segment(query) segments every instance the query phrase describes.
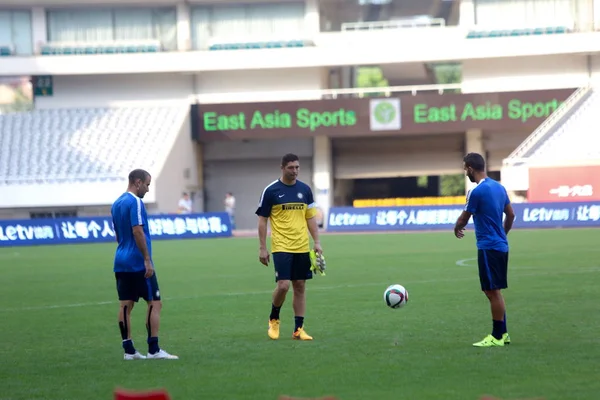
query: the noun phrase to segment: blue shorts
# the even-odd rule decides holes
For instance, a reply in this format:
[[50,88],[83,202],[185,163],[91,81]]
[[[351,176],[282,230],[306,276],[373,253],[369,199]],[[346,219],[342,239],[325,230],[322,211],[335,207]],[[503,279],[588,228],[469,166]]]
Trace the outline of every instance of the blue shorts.
[[284,280],[289,280],[293,281],[298,280],[305,280],[312,279],[311,263],[309,253],[299,253],[275,252],[272,255],[275,268],[275,281]]
[[495,290],[508,288],[507,278],[508,260],[509,256],[508,252],[503,252],[495,250],[478,250],[478,262],[480,282],[482,290]]
[[139,272],[115,272],[117,292],[120,301],[131,301],[138,302],[140,297],[147,301],[157,301],[161,300],[156,274],[149,278],[145,278],[145,271]]

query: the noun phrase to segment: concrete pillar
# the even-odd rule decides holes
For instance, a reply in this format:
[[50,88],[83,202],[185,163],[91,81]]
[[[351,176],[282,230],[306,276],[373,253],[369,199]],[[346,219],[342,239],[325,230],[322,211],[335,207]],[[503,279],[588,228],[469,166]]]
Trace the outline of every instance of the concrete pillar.
[[311,38],[313,34],[318,34],[320,31],[320,19],[319,4],[318,0],[306,0],[305,5],[305,25],[304,30],[306,34]]
[[[486,155],[485,148],[483,140],[483,132],[478,129],[469,129],[465,134],[465,142],[466,144],[465,149],[467,154],[472,152],[481,154],[485,160]],[[465,193],[467,193],[474,185],[465,175]]]
[[41,7],[33,7],[31,10],[31,24],[32,34],[33,54],[39,54],[42,45],[48,42],[47,25],[46,16],[46,12],[45,8]]
[[176,8],[177,30],[177,51],[189,51],[191,47],[191,29],[190,25],[191,21],[191,16],[190,7],[188,3],[181,2],[177,4]]
[[327,225],[329,211],[333,203],[333,173],[332,152],[331,141],[329,137],[323,136],[319,136],[314,138],[313,144],[314,148],[313,153],[313,191],[314,199],[323,214],[323,223],[325,228]]
[[463,0],[460,2],[459,25],[462,27],[471,27],[476,25],[476,21],[475,14],[476,16],[475,5],[474,0]]

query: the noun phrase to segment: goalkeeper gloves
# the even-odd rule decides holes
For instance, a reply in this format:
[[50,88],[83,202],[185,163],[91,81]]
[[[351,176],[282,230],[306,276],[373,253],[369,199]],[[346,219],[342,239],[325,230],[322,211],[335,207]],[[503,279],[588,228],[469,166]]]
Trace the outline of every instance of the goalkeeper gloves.
[[318,254],[315,250],[311,250],[309,254],[311,263],[311,268],[310,268],[313,273],[318,274],[322,276],[325,276],[326,264],[325,258],[322,254]]

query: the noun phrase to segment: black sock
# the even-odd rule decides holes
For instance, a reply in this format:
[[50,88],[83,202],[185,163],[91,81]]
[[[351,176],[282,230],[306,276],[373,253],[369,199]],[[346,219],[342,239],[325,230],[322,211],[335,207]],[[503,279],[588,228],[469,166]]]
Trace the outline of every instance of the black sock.
[[295,333],[298,329],[303,327],[304,317],[298,316],[296,316],[295,319],[295,327],[294,331]]
[[281,306],[279,307],[274,306],[276,305],[272,305],[272,308],[269,320],[279,320],[280,318],[280,312]]
[[502,332],[504,324],[504,321],[501,321],[493,320],[493,327],[492,336],[498,340],[502,338]]
[[506,312],[504,315],[502,331],[503,335],[505,333],[507,333],[506,315]]
[[148,345],[148,351],[150,354],[154,354],[160,351],[158,340],[158,337],[148,337],[147,341]]
[[135,354],[136,350],[135,349],[133,343],[131,339],[124,339],[122,343],[123,349],[124,349],[126,354]]

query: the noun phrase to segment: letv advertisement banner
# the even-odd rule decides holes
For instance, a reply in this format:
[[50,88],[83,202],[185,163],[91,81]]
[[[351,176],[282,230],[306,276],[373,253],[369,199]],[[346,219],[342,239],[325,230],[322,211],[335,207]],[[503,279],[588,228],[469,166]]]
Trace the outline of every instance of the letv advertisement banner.
[[527,196],[529,202],[561,202],[584,201],[600,201],[600,165],[595,165],[591,166],[546,167],[529,167],[529,187]]
[[433,133],[454,133],[474,128],[490,131],[504,130],[532,131],[551,114],[573,93],[575,89],[467,94],[412,94],[381,98],[356,98],[321,100],[244,103],[230,104],[198,104],[193,107],[194,118],[193,135],[200,141],[259,138],[271,138],[327,135],[331,137]]
[[[411,206],[409,207],[376,207],[370,208],[336,207],[330,210],[327,230],[331,232],[374,231],[403,231],[452,230],[457,219],[463,210],[464,206]],[[514,228],[543,228],[600,227],[600,202],[577,202],[553,203],[526,203],[512,204],[516,217],[514,223]],[[468,225],[472,230],[473,222],[472,217]]]
[[[81,243],[116,242],[114,228],[110,217],[88,217],[84,218],[30,219],[26,220],[0,220],[0,247]],[[230,220],[228,215],[224,212],[182,215],[157,215],[149,216],[149,229],[152,240],[205,238],[228,237],[232,236]]]

